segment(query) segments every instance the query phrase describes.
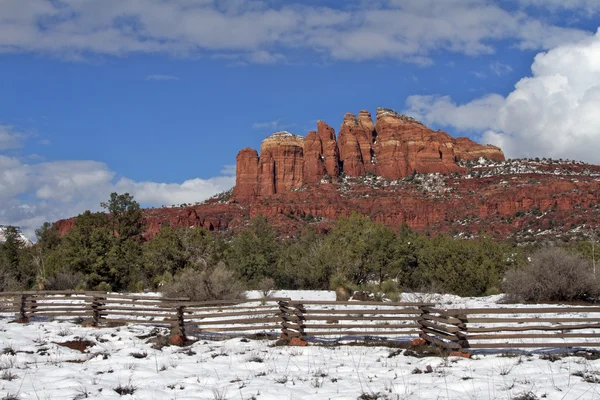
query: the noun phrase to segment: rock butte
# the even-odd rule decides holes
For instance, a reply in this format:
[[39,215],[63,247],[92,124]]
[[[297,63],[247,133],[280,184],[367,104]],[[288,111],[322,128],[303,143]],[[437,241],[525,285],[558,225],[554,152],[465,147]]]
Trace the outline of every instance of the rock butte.
[[306,184],[316,183],[325,178],[336,178],[342,174],[355,177],[370,173],[389,179],[403,178],[413,173],[440,173],[465,172],[456,161],[478,159],[482,157],[492,160],[504,161],[504,154],[498,147],[478,144],[467,138],[456,139],[441,131],[433,131],[414,119],[385,108],[378,108],[375,125],[368,110],[361,110],[357,116],[351,113],[346,113],[336,141],[335,130],[322,121],[317,122],[317,131],[310,131],[306,138],[286,132],[278,132],[262,141],[260,156],[254,149],[246,148],[238,153],[236,160],[236,184],[233,194],[236,200],[243,203],[251,203],[258,199],[300,188]]
[[[164,223],[176,227],[203,227],[209,230],[236,233],[245,228],[252,217],[263,214],[282,236],[292,236],[308,224],[320,231],[327,231],[340,216],[356,211],[395,229],[405,223],[417,231],[467,236],[484,232],[499,238],[515,237],[519,240],[531,241],[546,237],[555,240],[571,232],[600,228],[600,166],[567,161],[504,160],[503,152],[497,147],[479,145],[467,138],[454,138],[443,132],[431,130],[415,120],[386,109],[378,109],[375,125],[367,111],[360,111],[358,117],[346,113],[337,139],[334,130],[323,121],[318,121],[316,131],[309,132],[306,138],[285,132],[276,133],[262,142],[260,157],[256,150],[245,148],[237,156],[237,181],[234,190],[197,205],[142,210],[147,237],[152,237]],[[64,234],[73,227],[75,217],[56,222],[59,233]],[[434,175],[420,175],[415,179],[397,180],[414,172],[423,173],[438,172],[451,174],[438,177]],[[468,169],[460,166],[456,160],[479,160],[480,156],[493,161],[489,163],[472,162]],[[424,181],[439,179],[444,181],[439,190],[428,190]],[[342,172],[350,177],[342,179]]]

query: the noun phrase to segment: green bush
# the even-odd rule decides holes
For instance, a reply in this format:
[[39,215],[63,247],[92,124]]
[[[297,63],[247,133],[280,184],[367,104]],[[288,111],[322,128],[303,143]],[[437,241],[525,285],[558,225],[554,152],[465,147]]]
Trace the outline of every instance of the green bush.
[[505,276],[502,287],[506,294],[505,299],[509,302],[524,302],[559,301],[589,300],[600,293],[598,283],[594,276],[590,263],[586,259],[559,248],[551,248],[547,249],[541,249],[531,255],[531,262],[522,268],[509,271]]

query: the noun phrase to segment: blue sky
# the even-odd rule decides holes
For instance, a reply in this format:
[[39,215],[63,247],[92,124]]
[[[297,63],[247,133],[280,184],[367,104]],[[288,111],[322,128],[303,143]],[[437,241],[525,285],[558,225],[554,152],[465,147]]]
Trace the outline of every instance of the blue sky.
[[573,158],[600,164],[600,112],[600,37],[597,33],[600,2],[593,0],[386,0],[372,1],[126,0],[1,0],[0,9],[0,224],[21,225],[29,235],[44,222],[75,215],[87,209],[96,210],[112,191],[131,192],[145,207],[198,202],[233,185],[235,156],[244,147],[258,148],[263,138],[280,129],[304,135],[322,119],[338,130],[344,113],[383,106],[413,115],[432,127],[503,147],[508,157],[539,156]]

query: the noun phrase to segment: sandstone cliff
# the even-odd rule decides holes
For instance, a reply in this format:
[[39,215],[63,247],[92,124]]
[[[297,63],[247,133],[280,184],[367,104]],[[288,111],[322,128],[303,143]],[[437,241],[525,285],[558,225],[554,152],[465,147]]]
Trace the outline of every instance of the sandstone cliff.
[[318,120],[317,131],[309,132],[305,138],[280,131],[262,141],[260,157],[253,149],[244,149],[237,155],[237,176],[234,196],[239,202],[250,203],[259,198],[264,198],[289,191],[325,179],[334,179],[343,174],[356,177],[370,173],[390,179],[399,179],[414,173],[449,173],[466,171],[456,163],[460,160],[473,160],[481,157],[498,161],[505,160],[502,152],[498,147],[480,145],[467,138],[456,139],[441,131],[434,132],[416,120],[388,109],[378,108],[374,124],[369,111],[361,110],[357,116],[351,113],[345,114],[337,139],[333,128]]

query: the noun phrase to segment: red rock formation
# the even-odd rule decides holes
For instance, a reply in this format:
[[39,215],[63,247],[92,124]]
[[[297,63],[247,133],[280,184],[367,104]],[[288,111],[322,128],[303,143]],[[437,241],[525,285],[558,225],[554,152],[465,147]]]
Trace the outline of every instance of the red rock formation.
[[[539,163],[520,161],[481,165],[457,164],[456,160],[473,160],[482,157],[500,162],[505,157],[498,147],[480,145],[466,138],[455,139],[441,131],[433,132],[414,119],[379,108],[375,126],[366,112],[362,111],[357,118],[347,114],[337,143],[334,130],[322,121],[318,122],[316,132],[310,132],[306,139],[287,133],[278,133],[263,141],[260,158],[256,150],[244,149],[237,156],[237,184],[229,201],[214,199],[193,207],[143,210],[148,237],[158,232],[163,222],[178,227],[198,226],[217,231],[242,229],[250,218],[262,213],[284,235],[291,235],[307,224],[313,224],[326,231],[340,216],[356,211],[396,229],[406,222],[415,230],[445,233],[469,233],[486,231],[498,237],[505,237],[513,233],[538,235],[539,231],[566,232],[573,226],[585,224],[586,229],[600,226],[600,167],[582,164],[553,162]],[[335,179],[325,185],[323,179],[327,175],[338,177],[342,160],[345,174],[365,175],[371,165],[375,173],[389,179],[351,176],[343,181]],[[420,175],[415,179],[401,179],[414,171],[421,173],[438,172],[462,172],[458,175]],[[73,219],[57,222],[58,231],[64,235],[73,225]],[[422,181],[433,180],[433,184]]]
[[455,139],[441,131],[434,132],[416,120],[387,109],[378,108],[376,126],[367,110],[361,110],[357,117],[350,113],[345,114],[337,142],[334,129],[322,121],[318,121],[316,130],[309,133],[306,139],[286,132],[277,133],[264,140],[261,146],[261,155],[250,149],[244,149],[238,154],[237,179],[234,197],[242,202],[250,202],[309,184],[321,181],[327,175],[335,179],[342,172],[349,176],[361,176],[369,172],[390,179],[399,179],[413,173],[448,173],[465,171],[457,165],[457,160],[470,160],[482,157],[500,161],[504,159],[502,151],[494,146],[482,146],[466,138]]
[[[165,222],[174,227],[202,227],[213,230],[238,232],[246,226],[248,219],[260,214],[267,217],[283,236],[293,235],[309,223],[322,231],[327,231],[339,217],[356,211],[397,230],[404,222],[415,230],[435,233],[470,234],[483,231],[500,238],[529,236],[532,240],[541,238],[544,234],[554,239],[560,234],[585,224],[585,230],[600,227],[600,166],[556,162],[544,164],[524,161],[513,161],[498,167],[482,167],[478,165],[464,175],[448,176],[419,175],[416,179],[393,181],[359,178],[349,178],[347,182],[327,184],[320,183],[306,184],[303,190],[282,192],[252,203],[241,203],[212,200],[200,205],[181,208],[144,209],[143,214],[147,237],[152,237]],[[74,218],[56,222],[59,233],[64,234],[73,227]],[[421,181],[440,179],[436,189]],[[524,174],[533,164],[535,169]]]
[[391,110],[381,108],[377,109],[377,121],[376,126],[377,138],[374,150],[377,156],[377,164],[376,173],[390,179],[395,179],[409,175],[415,171],[419,173],[429,173],[436,172],[445,173],[458,172],[462,170],[456,163],[453,150],[453,140],[449,135],[438,132],[434,132],[421,123],[409,117],[398,114]]
[[[358,120],[354,114],[350,113],[346,113],[340,129],[338,143],[340,155],[340,165],[342,166],[342,170],[349,176],[360,176],[366,174],[361,148],[361,143],[358,138],[357,132],[362,132]],[[363,145],[365,145],[364,140],[363,141]]]
[[302,186],[303,182],[304,144],[306,138],[286,132],[278,132],[263,140],[261,147],[261,155],[259,161],[260,168],[259,183],[259,195],[262,197],[291,190]]
[[327,174],[334,178],[338,177],[340,173],[339,167],[340,161],[339,148],[336,139],[334,129],[324,122],[319,120],[317,123],[317,134],[321,141],[322,145],[322,154]]
[[454,152],[457,159],[462,160],[474,160],[483,157],[491,160],[502,161],[505,159],[502,151],[499,147],[491,145],[482,145],[478,144],[466,137],[460,137],[454,140]]
[[258,176],[259,158],[256,150],[249,148],[243,148],[238,154],[236,158],[236,185],[232,194],[241,201],[252,201],[258,194],[258,190],[257,186],[258,182]]

